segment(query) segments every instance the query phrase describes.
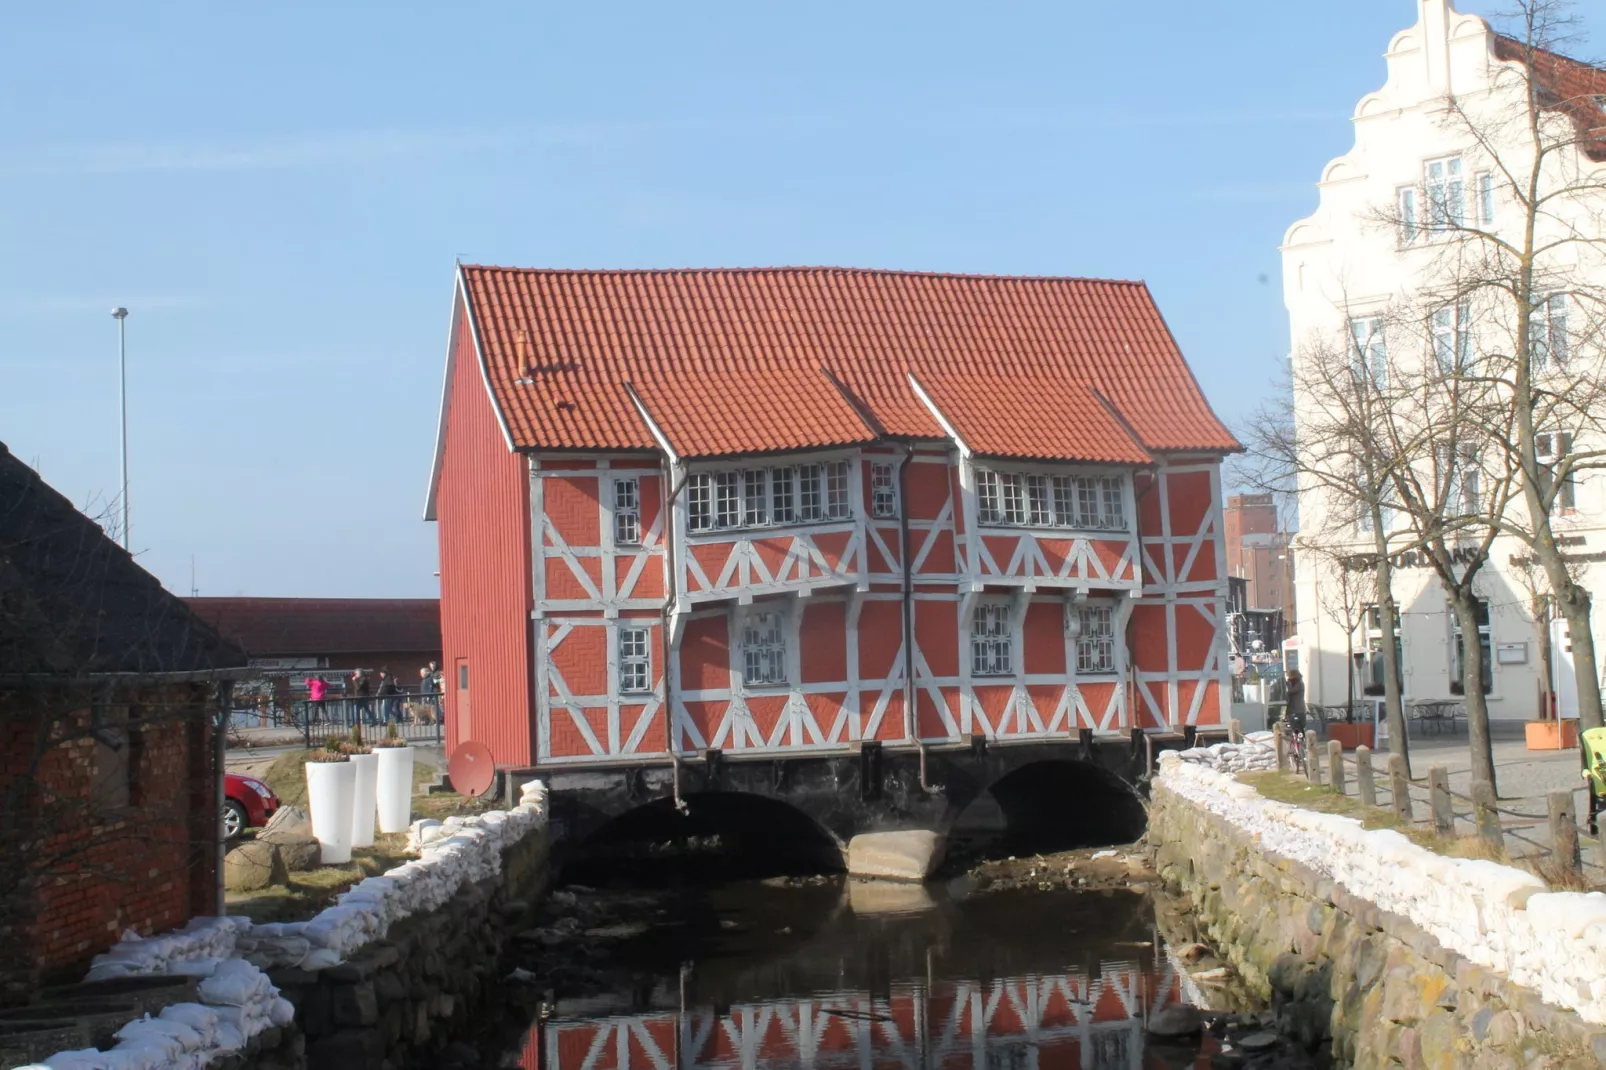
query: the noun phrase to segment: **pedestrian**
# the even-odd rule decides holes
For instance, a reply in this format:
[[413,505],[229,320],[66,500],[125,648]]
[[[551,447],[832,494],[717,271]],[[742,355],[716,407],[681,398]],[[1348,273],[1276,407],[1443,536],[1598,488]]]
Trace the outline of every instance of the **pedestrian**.
[[1305,730],[1306,720],[1306,699],[1305,686],[1302,675],[1298,669],[1288,671],[1286,679],[1286,701],[1285,720],[1292,731],[1302,736]]
[[385,722],[400,723],[402,717],[401,710],[400,689],[397,685],[394,677],[389,673],[388,668],[381,668],[379,675],[380,682],[378,692],[382,709],[382,716]]
[[307,723],[323,719],[324,705],[328,691],[328,684],[322,675],[316,675],[306,680],[309,696],[309,701],[307,713]]
[[355,697],[356,715],[363,723],[371,725],[375,724],[372,701],[370,697],[373,692],[372,682],[364,669],[358,669],[353,671],[352,680],[352,690]]

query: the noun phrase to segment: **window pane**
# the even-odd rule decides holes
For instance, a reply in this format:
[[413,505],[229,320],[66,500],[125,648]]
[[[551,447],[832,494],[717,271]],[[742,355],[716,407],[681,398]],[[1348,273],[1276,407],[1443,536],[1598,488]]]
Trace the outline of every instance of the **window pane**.
[[999,475],[1001,488],[1003,512],[1003,523],[1018,525],[1025,523],[1025,507],[1021,475],[1012,473]]
[[1028,503],[1028,523],[1033,526],[1049,526],[1054,522],[1050,501],[1048,477],[1040,475],[1030,475],[1026,477]]
[[641,540],[638,481],[634,478],[614,480],[614,538],[616,545],[638,545]]
[[766,469],[753,469],[742,472],[743,494],[743,525],[748,526],[761,526],[768,523],[768,509],[766,479]]
[[1478,194],[1480,223],[1487,225],[1494,222],[1494,182],[1492,174],[1485,172],[1478,175]]
[[1085,606],[1078,609],[1080,629],[1077,641],[1077,673],[1106,673],[1115,671],[1113,608],[1106,606]]
[[650,661],[647,629],[624,628],[619,631],[619,657],[620,691],[625,692],[642,692],[651,690],[650,675]]
[[722,529],[737,527],[740,519],[740,505],[739,472],[721,472],[714,475],[715,491],[715,527]]
[[896,517],[896,491],[892,464],[879,462],[871,465],[871,511],[873,516],[880,518]]
[[1399,190],[1400,241],[1407,244],[1415,240],[1418,234],[1416,206],[1416,192],[1414,188],[1406,187]]
[[687,487],[688,515],[688,524],[691,531],[695,532],[711,530],[713,526],[712,477],[710,473],[697,473],[690,476]]
[[826,515],[831,519],[844,519],[851,515],[849,490],[850,464],[844,460],[826,464]]
[[795,468],[775,468],[770,470],[771,496],[771,517],[776,524],[792,523],[795,519]]
[[747,614],[743,631],[743,658],[744,680],[748,685],[781,684],[787,681],[783,614],[776,612],[761,612]]
[[1008,675],[1012,671],[1011,664],[1012,645],[1007,604],[990,602],[977,604],[974,609],[972,623],[972,675]]
[[1124,498],[1121,481],[1115,477],[1100,477],[1100,484],[1102,500],[1101,518],[1103,527],[1107,529],[1119,529],[1125,527],[1124,510]]
[[999,523],[1002,518],[1000,500],[999,479],[996,473],[983,469],[976,469],[978,500],[978,510],[981,523]]
[[1076,526],[1075,495],[1075,481],[1071,477],[1057,476],[1053,478],[1053,505],[1056,525],[1068,527]]
[[823,495],[821,466],[817,464],[799,466],[796,470],[798,481],[798,501],[796,515],[797,521],[806,522],[819,520],[823,513]]

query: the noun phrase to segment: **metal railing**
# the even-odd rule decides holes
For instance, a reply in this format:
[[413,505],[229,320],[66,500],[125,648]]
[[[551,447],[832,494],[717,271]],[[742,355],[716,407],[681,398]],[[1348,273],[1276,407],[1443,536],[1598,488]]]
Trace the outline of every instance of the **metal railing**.
[[443,742],[443,696],[439,694],[402,693],[394,696],[331,696],[320,700],[304,699],[292,701],[288,707],[275,704],[234,710],[230,720],[230,729],[292,729],[298,731],[309,748],[324,744],[328,739],[348,736],[355,725],[361,723],[365,740],[371,741],[386,736],[389,725],[394,725],[398,736],[412,742]]

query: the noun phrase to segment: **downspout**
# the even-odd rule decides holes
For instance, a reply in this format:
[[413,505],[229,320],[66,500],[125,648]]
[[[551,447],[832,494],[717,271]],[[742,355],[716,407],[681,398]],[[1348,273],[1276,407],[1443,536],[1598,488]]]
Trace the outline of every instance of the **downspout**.
[[665,557],[668,576],[668,587],[660,615],[660,632],[663,666],[664,696],[663,706],[666,736],[666,747],[672,763],[672,795],[675,809],[683,815],[689,809],[681,796],[681,761],[673,742],[673,716],[671,675],[672,653],[670,634],[670,614],[678,591],[673,520],[674,505],[687,480],[675,486],[671,464],[666,454],[662,463],[666,484],[673,488],[665,503]]
[[898,469],[900,549],[902,579],[901,586],[903,615],[905,672],[904,716],[907,736],[915,742],[919,759],[919,785],[927,794],[937,794],[941,789],[931,787],[927,773],[927,747],[918,735],[915,713],[915,697],[914,621],[912,593],[912,565],[911,561],[908,514],[907,469],[912,459],[913,447],[907,445]]
[[213,803],[209,819],[217,837],[215,884],[216,915],[220,917],[227,915],[224,861],[228,846],[222,833],[221,816],[225,802],[225,780],[228,721],[231,715],[233,681],[222,681],[217,686],[215,694],[217,710],[213,721],[214,733],[213,748],[214,752]]

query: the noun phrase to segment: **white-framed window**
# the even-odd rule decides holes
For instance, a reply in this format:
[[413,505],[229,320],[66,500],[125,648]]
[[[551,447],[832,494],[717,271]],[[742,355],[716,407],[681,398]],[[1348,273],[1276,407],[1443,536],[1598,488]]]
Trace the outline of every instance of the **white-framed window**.
[[766,469],[749,469],[741,472],[742,486],[742,525],[748,527],[762,526],[768,523],[769,513],[766,482]]
[[617,478],[613,480],[614,545],[640,545],[642,538],[640,515],[639,481],[633,478]]
[[1559,365],[1566,363],[1570,354],[1570,346],[1568,332],[1568,304],[1566,294],[1556,294],[1536,302],[1530,320],[1530,345],[1531,363],[1534,370],[1542,371],[1548,368],[1553,361]]
[[[1384,532],[1392,530],[1394,522],[1395,510],[1393,505],[1398,493],[1391,483],[1386,483],[1379,493],[1379,510]],[[1373,514],[1370,501],[1354,503],[1358,511],[1356,525],[1358,534],[1369,535],[1374,533]],[[1364,488],[1365,478],[1357,474],[1355,477],[1356,485]]]
[[1495,220],[1495,177],[1490,171],[1481,171],[1474,176],[1474,187],[1477,209],[1477,223],[1483,227],[1493,226]]
[[1003,517],[1001,505],[1000,481],[997,473],[987,469],[977,469],[976,474],[979,520],[985,524],[997,524],[1002,522]]
[[1106,605],[1085,605],[1076,608],[1080,626],[1076,642],[1078,674],[1091,674],[1112,673],[1116,671],[1114,618],[1113,607]]
[[[1364,606],[1362,621],[1362,637],[1361,649],[1365,654],[1362,668],[1362,689],[1366,695],[1382,695],[1385,691],[1385,668],[1383,656],[1384,635],[1380,607],[1375,604]],[[1403,641],[1400,632],[1400,616],[1396,607],[1394,633],[1395,656],[1401,695],[1405,694]]]
[[[1549,490],[1549,483],[1554,481],[1556,468],[1572,453],[1573,435],[1569,432],[1553,433],[1539,433],[1534,437],[1537,460],[1544,469],[1547,482],[1545,489]],[[1569,469],[1556,493],[1553,505],[1555,511],[1562,514],[1573,514],[1576,510],[1576,481],[1574,472]]]
[[1032,473],[1017,473],[978,468],[976,474],[979,522],[990,525],[1070,528],[1100,530],[1125,530],[1125,478],[1118,476],[1049,476]]
[[1471,323],[1470,306],[1466,301],[1437,308],[1430,316],[1430,331],[1435,359],[1441,374],[1449,376],[1463,373],[1469,369],[1471,364]]
[[713,491],[713,473],[692,473],[688,478],[686,488],[689,530],[693,532],[714,530]]
[[741,515],[741,493],[739,473],[734,470],[714,473],[714,526],[721,529],[739,527]]
[[1425,163],[1425,184],[1430,230],[1435,233],[1447,233],[1463,226],[1465,219],[1465,181],[1461,156],[1455,156],[1430,160]]
[[823,515],[823,506],[822,468],[820,464],[798,465],[797,472],[798,493],[797,518],[800,522],[819,521]]
[[639,693],[651,691],[650,666],[650,629],[623,627],[618,630],[618,657],[619,689],[621,693]]
[[786,618],[782,611],[768,610],[764,611],[750,611],[744,614],[742,632],[742,659],[744,683],[748,686],[783,685],[787,683]]
[[971,626],[972,676],[995,676],[1011,674],[1013,644],[1009,606],[1007,602],[985,601],[974,605]]
[[873,462],[871,466],[871,514],[878,518],[892,518],[897,516],[897,496],[894,478],[894,469],[892,463],[880,462]]
[[1444,506],[1445,515],[1453,517],[1477,516],[1481,507],[1481,467],[1476,452],[1469,447],[1463,447],[1454,451],[1441,447],[1438,452],[1442,478],[1447,482]]
[[1420,233],[1417,189],[1413,186],[1399,187],[1398,194],[1399,241],[1404,246],[1416,241]]
[[825,510],[827,519],[845,519],[851,515],[851,504],[850,489],[851,467],[849,461],[834,461],[825,464],[826,497]]
[[[1493,664],[1489,608],[1487,600],[1478,600],[1475,609],[1475,619],[1477,626],[1477,641],[1481,649],[1482,659],[1480,680],[1484,695],[1492,693]],[[1463,678],[1465,650],[1461,625],[1451,606],[1447,606],[1451,629],[1451,659],[1450,690],[1452,694],[1460,695],[1465,693]]]
[[1352,342],[1352,365],[1357,377],[1380,390],[1387,387],[1387,352],[1383,318],[1379,316],[1363,316],[1350,319],[1350,330]]
[[795,470],[791,468],[773,468],[769,470],[771,490],[771,518],[775,524],[791,524],[796,520]]

